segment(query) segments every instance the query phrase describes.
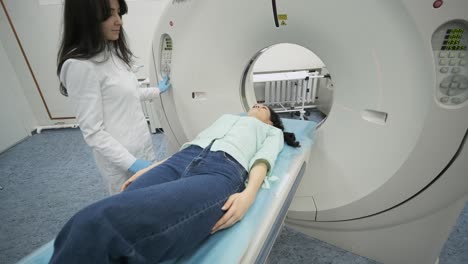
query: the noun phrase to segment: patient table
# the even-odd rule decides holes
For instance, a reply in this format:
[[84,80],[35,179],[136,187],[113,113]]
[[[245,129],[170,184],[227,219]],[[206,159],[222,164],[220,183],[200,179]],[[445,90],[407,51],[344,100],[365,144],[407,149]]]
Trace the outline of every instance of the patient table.
[[[271,176],[278,176],[279,180],[272,182],[269,189],[260,189],[255,202],[241,221],[229,229],[218,232],[205,241],[197,250],[179,259],[166,263],[226,263],[264,263],[281,229],[289,206],[305,169],[305,163],[313,142],[314,132],[317,122],[283,119],[286,131],[294,132],[302,147],[296,149],[285,145],[278,157]],[[53,251],[53,240],[21,260],[18,264],[37,264],[48,263]]]

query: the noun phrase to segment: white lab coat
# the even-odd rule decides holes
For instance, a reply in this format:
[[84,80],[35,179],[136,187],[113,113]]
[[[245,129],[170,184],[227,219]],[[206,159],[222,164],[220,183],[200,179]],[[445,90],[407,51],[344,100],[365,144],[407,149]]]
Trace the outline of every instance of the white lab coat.
[[66,87],[73,106],[75,115],[87,144],[92,148],[98,168],[106,183],[110,194],[118,193],[121,185],[131,176],[127,169],[138,159],[143,159],[153,162],[155,158],[150,132],[142,109],[140,100],[148,100],[159,96],[160,89],[156,88],[139,88],[136,77],[129,67],[113,53],[105,52],[89,60],[68,59],[63,65],[60,75],[61,83]]

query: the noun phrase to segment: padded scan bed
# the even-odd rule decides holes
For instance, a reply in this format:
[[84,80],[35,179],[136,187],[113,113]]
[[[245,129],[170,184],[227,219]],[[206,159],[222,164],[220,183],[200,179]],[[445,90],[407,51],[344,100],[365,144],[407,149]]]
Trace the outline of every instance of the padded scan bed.
[[[280,179],[271,183],[270,189],[260,189],[255,202],[241,221],[229,229],[216,233],[207,240],[195,251],[175,261],[166,262],[180,264],[192,263],[196,264],[203,263],[221,263],[226,264],[233,263],[264,263],[280,231],[289,206],[304,172],[307,159],[313,140],[314,132],[317,122],[283,119],[286,131],[293,132],[301,144],[301,148],[293,148],[286,145],[279,155],[271,175]],[[18,264],[47,264],[53,252],[53,240],[21,260]]]

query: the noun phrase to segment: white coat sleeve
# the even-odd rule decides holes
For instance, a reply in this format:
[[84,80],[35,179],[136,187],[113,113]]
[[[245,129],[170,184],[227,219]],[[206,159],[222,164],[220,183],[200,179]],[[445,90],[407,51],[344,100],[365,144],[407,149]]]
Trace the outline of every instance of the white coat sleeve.
[[100,84],[98,79],[89,62],[70,59],[66,61],[63,65],[60,76],[61,81],[66,87],[73,106],[73,109],[86,143],[95,151],[120,168],[126,171],[135,162],[136,158],[123,146],[105,130],[103,122],[103,110]]
[[145,101],[154,99],[159,97],[160,91],[161,90],[157,87],[150,87],[148,88],[138,88],[140,101]]

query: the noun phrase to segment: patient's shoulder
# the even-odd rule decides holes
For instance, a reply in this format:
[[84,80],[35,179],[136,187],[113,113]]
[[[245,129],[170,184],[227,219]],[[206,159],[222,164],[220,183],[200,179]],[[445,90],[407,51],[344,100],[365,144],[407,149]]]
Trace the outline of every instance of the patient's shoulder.
[[236,120],[240,118],[240,116],[239,115],[227,114],[223,114],[222,116],[217,119],[220,120]]

